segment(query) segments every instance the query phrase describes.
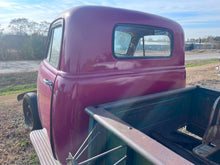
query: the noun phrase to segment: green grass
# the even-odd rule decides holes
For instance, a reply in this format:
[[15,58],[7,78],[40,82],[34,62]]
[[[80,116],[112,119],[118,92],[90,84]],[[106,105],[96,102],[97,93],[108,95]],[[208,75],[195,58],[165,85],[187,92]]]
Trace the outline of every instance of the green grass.
[[5,95],[20,93],[24,93],[30,91],[36,90],[36,83],[32,83],[34,84],[17,85],[10,85],[3,88],[0,88],[0,96]]
[[195,61],[187,61],[185,65],[186,68],[192,67],[201,66],[209,64],[214,64],[214,63],[218,64],[219,60],[197,60]]
[[21,73],[14,73],[0,74],[0,96],[3,95],[7,95],[20,93],[24,93],[24,92],[36,90],[37,74],[37,72],[25,72]]
[[27,162],[30,164],[39,164],[40,163],[38,157],[36,153],[32,154],[29,154],[28,159],[27,157]]
[[186,56],[187,55],[191,54],[189,55],[198,54],[203,54],[216,53],[220,53],[220,50],[218,49],[196,49],[189,51],[185,51]]

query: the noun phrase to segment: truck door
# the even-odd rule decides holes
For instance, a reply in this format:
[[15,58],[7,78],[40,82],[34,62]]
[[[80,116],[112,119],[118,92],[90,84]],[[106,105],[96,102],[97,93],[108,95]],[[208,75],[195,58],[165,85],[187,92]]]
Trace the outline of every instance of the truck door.
[[41,121],[43,127],[47,129],[47,132],[50,140],[50,115],[52,107],[53,95],[53,84],[55,83],[56,79],[57,73],[59,70],[60,57],[62,45],[62,41],[63,27],[63,20],[57,20],[51,25],[47,46],[47,51],[46,51],[44,60],[42,61],[40,66],[38,75],[37,88],[38,108]]

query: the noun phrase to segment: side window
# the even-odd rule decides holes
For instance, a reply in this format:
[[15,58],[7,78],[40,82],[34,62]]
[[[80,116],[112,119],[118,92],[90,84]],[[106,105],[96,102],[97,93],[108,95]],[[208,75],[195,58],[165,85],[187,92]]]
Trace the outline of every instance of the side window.
[[173,44],[172,36],[171,32],[165,29],[158,28],[154,27],[143,26],[133,25],[118,25],[115,27],[114,34],[114,46],[113,51],[115,56],[119,58],[159,58],[170,57],[172,54],[172,42]]
[[131,41],[131,35],[127,33],[118,31],[116,31],[115,34],[115,44],[114,42],[115,53],[119,55],[126,55],[129,47],[129,45]]
[[56,68],[58,67],[60,51],[61,47],[62,35],[62,26],[58,26],[54,28],[51,31],[50,37],[50,41],[49,45],[46,59],[48,60],[50,64]]

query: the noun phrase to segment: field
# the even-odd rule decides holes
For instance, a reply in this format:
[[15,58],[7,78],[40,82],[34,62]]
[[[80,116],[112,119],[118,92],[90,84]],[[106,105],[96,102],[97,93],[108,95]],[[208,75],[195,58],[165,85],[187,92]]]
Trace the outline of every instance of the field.
[[24,120],[21,107],[21,102],[17,102],[16,99],[16,95],[9,95],[7,96],[0,96],[0,114],[1,118],[0,125],[0,130],[1,134],[0,139],[0,164],[39,164],[39,161],[30,141],[29,137],[29,133],[30,133],[26,126],[24,124]]
[[[16,101],[17,94],[13,93],[19,93],[22,91],[32,90],[36,88],[37,72],[28,72],[26,73],[2,74],[0,76],[0,114],[1,118],[0,123],[0,130],[1,134],[0,139],[0,164],[39,164],[39,161],[29,139],[29,131],[25,125],[22,112],[22,103]],[[200,85],[220,90],[220,76],[217,76],[217,72],[214,67],[217,65],[217,61],[209,62],[193,61],[195,62],[187,62],[187,69],[186,67],[187,75],[187,86]]]
[[26,72],[24,73],[16,73],[4,74],[0,74],[0,96],[3,95],[7,95],[11,94],[20,93],[33,90],[36,89],[37,73],[38,72]]
[[0,123],[0,130],[1,134],[0,139],[0,164],[39,164],[39,161],[30,141],[29,136],[29,132],[28,128],[24,124],[24,120],[22,110],[22,102],[17,102],[16,97],[17,97],[17,93],[21,93],[27,91],[36,89],[37,72],[25,72],[27,73],[22,73],[0,74],[0,114],[1,118]]

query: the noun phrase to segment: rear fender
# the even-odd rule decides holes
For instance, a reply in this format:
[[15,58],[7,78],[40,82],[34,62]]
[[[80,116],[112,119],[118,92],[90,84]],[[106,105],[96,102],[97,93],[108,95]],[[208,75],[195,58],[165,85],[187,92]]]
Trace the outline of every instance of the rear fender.
[[35,90],[33,91],[28,91],[24,93],[19,94],[17,97],[17,101],[19,101],[23,100],[23,98],[26,93],[35,92],[36,93],[38,91]]

